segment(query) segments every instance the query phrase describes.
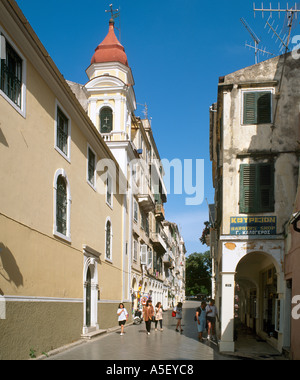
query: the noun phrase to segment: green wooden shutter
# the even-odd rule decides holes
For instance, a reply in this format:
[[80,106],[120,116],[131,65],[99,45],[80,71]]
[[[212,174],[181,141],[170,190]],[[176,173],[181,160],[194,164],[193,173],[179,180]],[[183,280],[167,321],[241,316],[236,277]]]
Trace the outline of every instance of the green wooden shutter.
[[271,92],[258,92],[257,95],[257,124],[264,124],[271,123]]
[[264,124],[271,123],[271,101],[272,99],[270,91],[266,92],[244,92],[244,107],[243,124],[249,125],[254,124]]
[[255,213],[274,212],[274,164],[254,164],[246,165],[242,164],[240,167],[240,213]]
[[244,124],[256,124],[257,117],[256,100],[256,93],[254,92],[245,92],[244,95]]
[[259,167],[259,182],[260,212],[274,212],[274,164],[260,164]]
[[257,176],[256,165],[248,165],[242,164],[240,167],[240,213],[255,213],[257,206]]

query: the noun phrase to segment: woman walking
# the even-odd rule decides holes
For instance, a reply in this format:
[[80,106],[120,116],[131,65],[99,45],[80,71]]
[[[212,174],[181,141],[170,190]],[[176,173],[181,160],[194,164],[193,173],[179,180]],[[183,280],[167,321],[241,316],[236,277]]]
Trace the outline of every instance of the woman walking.
[[151,323],[153,319],[154,313],[154,308],[151,300],[148,300],[146,304],[143,308],[143,316],[146,326],[147,334],[150,335],[151,327]]
[[160,330],[163,331],[162,325],[163,315],[163,311],[162,306],[160,302],[158,302],[155,308],[155,331],[157,331],[157,326],[159,321],[160,325]]
[[182,312],[182,304],[183,303],[179,302],[176,307],[175,309],[177,322],[176,329],[177,332],[179,332],[179,327],[180,329],[181,334],[183,331],[181,326]]
[[119,326],[121,326],[121,332],[120,334],[121,336],[124,335],[124,326],[128,318],[128,313],[123,303],[120,303],[119,306],[117,313],[118,317]]

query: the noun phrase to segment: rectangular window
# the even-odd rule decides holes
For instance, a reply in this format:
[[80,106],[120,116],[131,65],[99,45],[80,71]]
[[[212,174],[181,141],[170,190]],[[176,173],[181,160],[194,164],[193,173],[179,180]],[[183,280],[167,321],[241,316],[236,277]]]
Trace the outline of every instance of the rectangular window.
[[242,164],[240,167],[240,213],[255,213],[274,212],[274,164]]
[[136,200],[134,200],[134,221],[137,222],[138,222],[138,204]]
[[141,212],[141,227],[145,232],[148,237],[149,235],[149,221],[148,214],[144,213],[146,212]]
[[259,91],[255,92],[243,92],[243,125],[262,124],[267,124],[272,122],[272,117],[271,113],[272,107],[272,91]]
[[133,255],[133,259],[136,263],[137,262],[138,256],[138,244],[137,240],[134,239],[134,246]]
[[58,106],[57,111],[57,118],[56,123],[57,121],[56,136],[56,145],[59,150],[66,156],[68,157],[68,147],[69,127],[69,121],[60,108]]
[[6,40],[5,59],[1,59],[1,90],[21,109],[21,99],[22,77],[22,60],[9,43]]
[[21,115],[25,117],[26,84],[26,60],[17,49],[13,42],[2,33],[0,27],[0,93]]
[[141,245],[140,250],[141,248],[140,255],[141,265],[147,265],[147,258],[148,250],[147,245]]
[[148,251],[147,266],[148,268],[152,267],[153,259],[153,252],[150,248]]
[[108,204],[108,205],[112,206],[112,192],[113,194],[112,187],[112,178],[107,172],[106,192],[106,201]]
[[88,171],[87,176],[88,182],[93,186],[91,187],[95,187],[95,181],[96,183],[95,176],[96,160],[96,156],[90,147],[88,147],[88,164],[87,171]]

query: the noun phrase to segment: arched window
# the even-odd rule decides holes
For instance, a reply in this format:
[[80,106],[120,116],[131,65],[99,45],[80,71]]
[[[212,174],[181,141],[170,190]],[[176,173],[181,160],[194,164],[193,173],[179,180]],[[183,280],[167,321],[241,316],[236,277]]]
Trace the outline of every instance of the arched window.
[[105,107],[101,109],[100,114],[100,132],[103,133],[111,133],[111,132],[113,128],[113,114],[112,109],[108,107]]
[[66,236],[67,234],[67,191],[66,184],[65,180],[62,175],[60,175],[57,180],[56,206],[56,223],[57,231],[62,234]]
[[71,201],[70,188],[68,180],[65,172],[63,169],[59,169],[55,174],[54,181],[54,227],[53,231],[54,235],[64,239],[64,240],[71,241],[70,226],[70,211]]
[[106,240],[105,253],[105,257],[106,259],[111,261],[112,259],[112,230],[111,221],[109,220],[107,220],[106,225]]

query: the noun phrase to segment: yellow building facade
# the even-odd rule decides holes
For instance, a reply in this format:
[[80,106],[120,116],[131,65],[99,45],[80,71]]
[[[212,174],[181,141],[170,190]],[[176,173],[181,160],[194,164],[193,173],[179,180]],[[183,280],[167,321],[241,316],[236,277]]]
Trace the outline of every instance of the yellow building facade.
[[14,0],[0,0],[0,170],[2,181],[0,195],[0,359],[26,359],[81,339],[88,339],[118,324],[116,310],[122,301],[129,312],[140,306],[142,297],[151,298],[154,303],[161,302],[166,310],[175,301],[184,299],[184,241],[174,223],[172,228],[177,233],[169,233],[169,223],[165,224],[164,204],[167,200],[167,192],[163,180],[164,173],[149,120],[135,117],[136,103],[133,77],[124,49],[115,36],[113,18],[109,22],[109,29],[106,38],[96,49],[86,73],[88,78],[85,86],[64,79]]
[[112,160],[119,172],[118,165],[110,151],[31,28],[14,1],[0,1],[1,65],[0,116],[0,169],[2,181],[0,193],[0,291],[2,310],[0,324],[0,359],[20,359],[29,358],[29,352],[41,353],[74,341],[91,332],[115,326],[118,303],[123,299],[125,257],[123,239],[125,215],[124,195],[113,194],[110,188],[105,193],[98,191],[97,186],[107,187],[107,183],[103,184],[105,174],[97,171],[97,163],[104,159]]

